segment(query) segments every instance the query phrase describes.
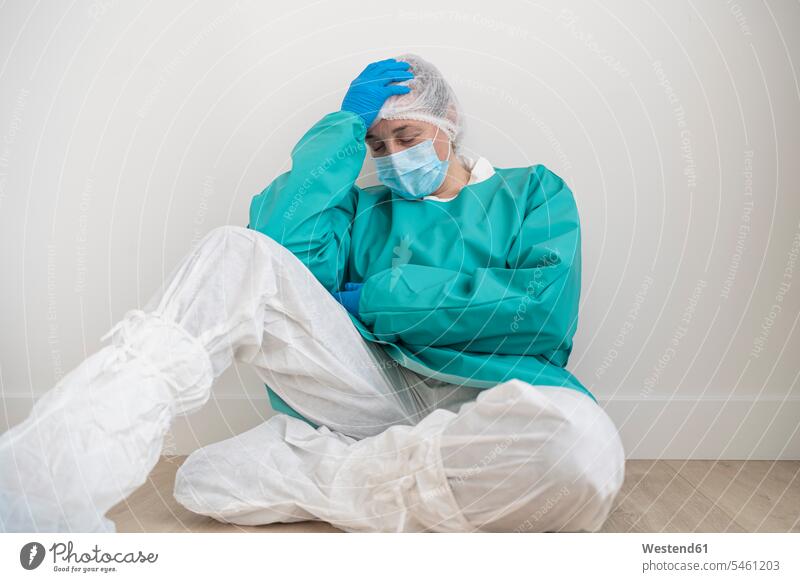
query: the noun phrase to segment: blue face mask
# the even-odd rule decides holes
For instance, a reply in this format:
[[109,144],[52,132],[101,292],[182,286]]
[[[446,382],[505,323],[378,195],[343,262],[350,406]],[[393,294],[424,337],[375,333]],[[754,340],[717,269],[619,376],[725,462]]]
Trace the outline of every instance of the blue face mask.
[[378,179],[398,196],[408,200],[418,200],[431,194],[439,188],[445,179],[449,165],[450,147],[448,151],[448,160],[440,160],[434,148],[433,140],[429,139],[412,147],[390,155],[373,158],[376,166]]

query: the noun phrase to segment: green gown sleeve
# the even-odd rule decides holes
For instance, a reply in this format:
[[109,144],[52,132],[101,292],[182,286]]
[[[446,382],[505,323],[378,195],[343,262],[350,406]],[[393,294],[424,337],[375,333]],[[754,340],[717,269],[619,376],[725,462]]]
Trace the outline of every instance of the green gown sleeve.
[[277,177],[266,189],[251,200],[248,227],[264,234],[277,241],[299,258],[330,292],[340,288],[350,246],[350,229],[356,206],[357,190],[354,186],[364,161],[366,149],[365,142],[366,127],[359,116],[351,112],[339,111],[325,116],[302,137],[291,152],[291,170]]
[[512,244],[504,268],[483,268],[467,273],[429,266],[409,264],[381,271],[366,279],[359,306],[361,319],[380,340],[420,346],[446,346],[462,351],[523,355],[535,355],[570,349],[577,322],[580,287],[580,230],[577,209],[572,193],[563,180],[543,166],[536,166],[531,170],[525,216]]

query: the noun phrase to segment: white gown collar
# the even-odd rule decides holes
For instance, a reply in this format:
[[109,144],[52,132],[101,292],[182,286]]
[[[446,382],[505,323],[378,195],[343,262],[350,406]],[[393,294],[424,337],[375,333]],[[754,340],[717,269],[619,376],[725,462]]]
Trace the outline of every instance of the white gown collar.
[[[470,178],[467,185],[475,184],[483,181],[491,177],[495,172],[493,167],[487,159],[481,156],[474,158],[470,158],[466,156],[460,156],[461,160],[470,171]],[[447,199],[442,199],[433,195],[429,195],[421,199],[439,202],[450,202],[459,196]]]

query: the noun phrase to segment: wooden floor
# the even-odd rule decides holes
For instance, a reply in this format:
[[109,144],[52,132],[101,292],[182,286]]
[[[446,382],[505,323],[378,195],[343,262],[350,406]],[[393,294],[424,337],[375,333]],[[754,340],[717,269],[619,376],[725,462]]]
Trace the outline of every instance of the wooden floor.
[[[601,531],[607,532],[800,532],[800,461],[734,461],[628,460],[625,483],[615,502],[615,508]],[[326,523],[314,522],[248,527],[225,524],[191,513],[175,501],[172,495],[175,473],[186,457],[162,457],[146,483],[130,497],[112,509],[108,516],[116,523],[119,532],[333,532],[340,531]]]

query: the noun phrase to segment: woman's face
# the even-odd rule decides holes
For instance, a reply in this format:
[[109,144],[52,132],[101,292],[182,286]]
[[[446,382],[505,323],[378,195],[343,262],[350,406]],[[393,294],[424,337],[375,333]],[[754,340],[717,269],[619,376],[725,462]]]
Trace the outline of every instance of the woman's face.
[[371,126],[366,135],[366,141],[374,157],[381,157],[393,154],[416,145],[428,139],[433,140],[435,150],[441,161],[447,159],[450,145],[448,136],[435,125],[422,121],[398,119],[394,120],[383,119]]

